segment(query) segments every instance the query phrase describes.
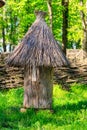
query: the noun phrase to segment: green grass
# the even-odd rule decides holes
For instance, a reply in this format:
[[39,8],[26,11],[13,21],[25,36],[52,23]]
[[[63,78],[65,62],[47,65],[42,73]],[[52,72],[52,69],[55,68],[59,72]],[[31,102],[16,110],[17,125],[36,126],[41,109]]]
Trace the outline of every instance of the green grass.
[[63,90],[57,85],[54,86],[53,95],[53,108],[54,112],[53,114],[48,110],[41,110],[37,111],[37,112],[32,109],[27,110],[27,112],[23,113],[20,112],[20,109],[22,105],[23,99],[23,88],[12,89],[7,91],[0,91],[0,130],[87,130],[87,87],[86,85],[74,84],[71,86],[71,90],[68,92],[64,90]]

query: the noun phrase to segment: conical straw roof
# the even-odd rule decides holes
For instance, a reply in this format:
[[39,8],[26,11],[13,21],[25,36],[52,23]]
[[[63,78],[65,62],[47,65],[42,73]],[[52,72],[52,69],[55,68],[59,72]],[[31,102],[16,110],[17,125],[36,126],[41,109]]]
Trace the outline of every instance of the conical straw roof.
[[5,5],[5,1],[4,0],[0,0],[0,7],[1,7]]
[[68,62],[60,47],[54,38],[51,32],[51,31],[47,25],[44,19],[45,14],[46,13],[41,11],[37,11],[35,12],[36,16],[36,20],[35,21],[28,31],[25,35],[22,41],[11,54],[8,58],[7,63],[10,66],[20,66],[25,67],[23,66],[27,65],[34,66],[32,65],[39,66],[52,66],[50,67],[64,66],[68,65]]

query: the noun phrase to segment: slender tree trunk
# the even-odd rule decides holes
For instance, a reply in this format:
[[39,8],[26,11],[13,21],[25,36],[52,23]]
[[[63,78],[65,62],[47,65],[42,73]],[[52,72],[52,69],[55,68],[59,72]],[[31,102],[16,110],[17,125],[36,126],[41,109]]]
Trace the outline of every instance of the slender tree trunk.
[[85,51],[86,56],[87,54],[87,30],[85,31],[84,29],[84,33],[83,46],[83,51]]
[[53,88],[52,75],[53,73],[52,68],[48,68],[42,67],[38,68],[35,73],[36,73],[36,78],[34,73],[33,77],[34,76],[33,78],[32,75],[32,69],[27,69],[29,68],[25,67],[24,83],[24,100],[23,104],[24,108],[35,108],[39,109],[37,108],[47,109],[45,108],[51,109],[52,103],[52,96]]
[[3,25],[2,32],[3,44],[3,48],[4,52],[6,52],[6,48],[5,37],[5,29]]
[[66,54],[66,49],[68,41],[67,35],[68,33],[67,28],[68,30],[68,10],[69,0],[62,0],[62,6],[64,7],[63,12],[63,19],[62,32],[62,48],[64,53]]
[[[84,53],[83,58],[87,57],[87,12],[84,12],[82,9],[80,12],[82,21],[83,33],[83,37],[84,35],[82,42],[83,42],[82,46],[83,50]],[[84,6],[83,1],[84,0],[80,0],[80,4],[82,8]],[[86,4],[86,11],[87,9],[87,0],[85,6]]]
[[4,23],[6,22],[5,19],[5,15],[6,11],[4,7],[3,11],[3,15],[2,22],[3,20],[2,29],[2,37],[3,41],[2,45],[3,47],[3,51],[6,52],[6,35],[5,37],[6,33],[6,32],[5,28],[6,30]]
[[49,13],[50,24],[51,32],[52,30],[52,0],[47,0],[47,4]]

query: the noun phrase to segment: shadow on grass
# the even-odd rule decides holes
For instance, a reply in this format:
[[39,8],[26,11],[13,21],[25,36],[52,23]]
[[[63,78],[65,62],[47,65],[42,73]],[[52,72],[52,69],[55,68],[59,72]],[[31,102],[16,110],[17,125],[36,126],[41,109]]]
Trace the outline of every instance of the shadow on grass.
[[19,128],[20,126],[25,128],[34,126],[36,122],[39,122],[40,126],[47,125],[47,124],[51,124],[57,126],[61,126],[70,124],[77,120],[76,118],[80,118],[78,114],[78,117],[75,116],[77,116],[77,112],[81,110],[82,109],[86,110],[87,106],[87,101],[81,101],[76,104],[75,103],[73,104],[67,104],[63,106],[54,106],[53,108],[54,112],[53,114],[48,110],[43,110],[37,111],[37,112],[32,109],[27,110],[27,112],[23,113],[20,112],[20,108],[18,106],[16,107],[9,107],[4,109],[4,107],[0,107],[0,129],[4,128],[2,129],[5,130],[3,129],[8,128],[8,130],[19,130]]
[[59,110],[65,110],[76,111],[82,109],[87,109],[87,101],[79,101],[78,103],[68,104],[61,106],[54,106],[54,108],[53,108],[55,113]]
[[[20,130],[18,129],[18,125],[17,125],[18,124],[18,119],[16,118],[16,116],[15,116],[18,113],[19,110],[17,110],[15,109],[16,111],[12,110],[12,108],[5,108],[5,109],[4,108],[0,108],[0,130],[2,130],[2,129],[5,130],[6,129],[7,130],[8,129],[8,130],[13,130],[14,129],[14,130]],[[14,113],[12,111],[14,111]],[[15,114],[14,114],[15,113]]]

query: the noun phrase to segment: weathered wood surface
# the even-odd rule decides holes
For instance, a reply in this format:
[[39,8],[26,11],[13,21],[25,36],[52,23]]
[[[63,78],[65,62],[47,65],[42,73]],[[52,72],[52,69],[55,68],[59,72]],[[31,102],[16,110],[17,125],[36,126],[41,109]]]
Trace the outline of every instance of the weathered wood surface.
[[52,100],[53,84],[52,79],[53,73],[52,69],[48,68],[39,68],[39,71],[37,68],[37,77],[36,81],[32,81],[31,71],[27,68],[25,68],[25,72],[26,72],[24,76],[24,101],[23,106],[26,108],[38,108],[36,109],[40,108],[44,109],[46,108],[50,108],[51,110]]

